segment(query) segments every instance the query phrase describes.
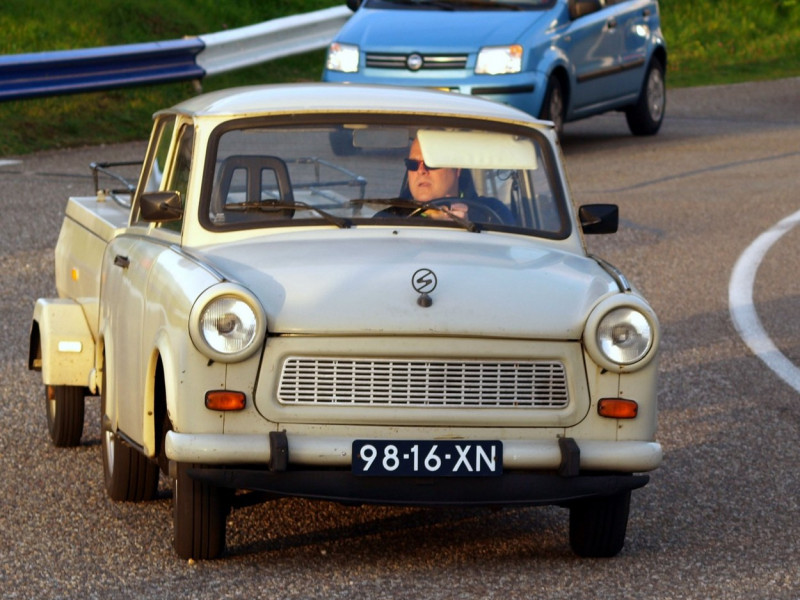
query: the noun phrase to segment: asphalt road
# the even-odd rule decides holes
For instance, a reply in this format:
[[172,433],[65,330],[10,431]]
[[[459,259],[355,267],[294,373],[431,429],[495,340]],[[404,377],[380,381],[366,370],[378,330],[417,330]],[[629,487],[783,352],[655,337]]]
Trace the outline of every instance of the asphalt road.
[[[800,228],[782,220],[800,211],[800,80],[671,91],[664,126],[656,138],[632,138],[619,114],[567,125],[562,145],[577,202],[618,202],[623,220],[619,234],[590,239],[591,248],[622,268],[658,310],[664,331],[660,368],[660,436],[666,459],[647,487],[635,492],[624,552],[612,560],[581,560],[570,553],[567,540],[567,512],[557,508],[446,511],[373,507],[359,508],[292,500],[238,510],[229,519],[229,553],[219,561],[191,563],[178,559],[171,549],[171,501],[166,487],[157,501],[141,505],[110,502],[103,489],[97,402],[89,404],[81,447],[55,450],[48,440],[40,379],[26,370],[28,330],[35,298],[54,295],[53,252],[67,195],[92,193],[88,164],[92,160],[137,159],[144,143],[35,154],[8,165],[0,156],[0,371],[0,532],[0,589],[4,598],[448,598],[800,599],[800,390],[793,371],[800,363]],[[734,298],[734,315],[756,315],[753,349],[740,336],[754,327],[734,325],[729,298]],[[758,253],[750,250],[765,232],[774,232]],[[735,266],[746,275],[732,280]]]

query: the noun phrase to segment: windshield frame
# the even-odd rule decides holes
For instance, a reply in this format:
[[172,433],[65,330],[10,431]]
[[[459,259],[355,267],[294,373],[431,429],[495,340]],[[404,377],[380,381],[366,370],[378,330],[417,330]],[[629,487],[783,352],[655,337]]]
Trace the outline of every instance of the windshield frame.
[[[424,128],[464,128],[522,136],[534,139],[541,150],[542,168],[547,177],[558,215],[559,229],[543,230],[497,224],[481,224],[480,230],[504,232],[556,240],[567,239],[572,233],[572,223],[567,185],[563,178],[555,148],[543,133],[536,128],[514,123],[467,117],[390,113],[337,112],[329,113],[260,116],[231,119],[217,125],[209,134],[203,165],[203,177],[198,204],[198,220],[202,228],[210,232],[318,226],[331,226],[330,221],[322,217],[247,224],[219,224],[212,221],[209,215],[216,172],[219,143],[224,134],[235,130],[327,126],[340,126],[344,124],[385,125],[395,127]],[[358,227],[412,225],[408,219],[396,218],[373,219],[357,217],[352,219],[352,225]],[[422,225],[464,229],[463,224],[444,220],[438,221],[426,219]]]

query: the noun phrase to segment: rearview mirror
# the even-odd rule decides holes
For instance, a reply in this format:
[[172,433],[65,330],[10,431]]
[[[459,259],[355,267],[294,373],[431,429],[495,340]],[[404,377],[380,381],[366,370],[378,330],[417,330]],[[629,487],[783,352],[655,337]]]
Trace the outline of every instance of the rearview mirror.
[[579,219],[584,234],[608,234],[617,232],[619,219],[618,206],[613,204],[590,204],[579,207]]
[[574,20],[586,15],[599,11],[602,7],[598,0],[569,0],[569,10],[571,18]]
[[183,208],[180,193],[176,191],[159,191],[157,192],[147,192],[142,195],[140,201],[140,208],[141,218],[148,222],[164,222],[180,220],[183,215]]

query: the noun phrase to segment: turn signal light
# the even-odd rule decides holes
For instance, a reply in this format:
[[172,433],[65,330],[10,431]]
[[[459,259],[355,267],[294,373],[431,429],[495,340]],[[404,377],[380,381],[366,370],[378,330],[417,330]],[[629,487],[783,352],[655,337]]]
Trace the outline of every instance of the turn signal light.
[[603,417],[619,419],[632,419],[636,417],[638,413],[638,403],[632,400],[617,398],[603,398],[598,404],[598,414]]
[[211,410],[224,411],[236,411],[244,409],[246,404],[246,395],[242,392],[224,390],[206,391],[205,400],[205,407]]

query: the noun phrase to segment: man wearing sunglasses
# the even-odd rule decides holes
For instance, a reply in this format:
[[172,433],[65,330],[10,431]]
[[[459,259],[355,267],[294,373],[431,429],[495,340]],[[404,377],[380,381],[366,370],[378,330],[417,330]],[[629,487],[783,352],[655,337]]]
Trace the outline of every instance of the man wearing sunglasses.
[[[428,202],[435,199],[450,197],[457,198],[459,194],[458,180],[459,182],[460,169],[452,168],[434,168],[427,166],[424,162],[419,142],[416,138],[412,143],[409,153],[409,157],[405,160],[407,170],[409,191],[414,199],[421,202]],[[464,203],[455,202],[450,205],[449,210],[458,217],[466,218],[468,208]],[[424,212],[424,216],[440,219],[448,219],[447,212],[432,209]]]

